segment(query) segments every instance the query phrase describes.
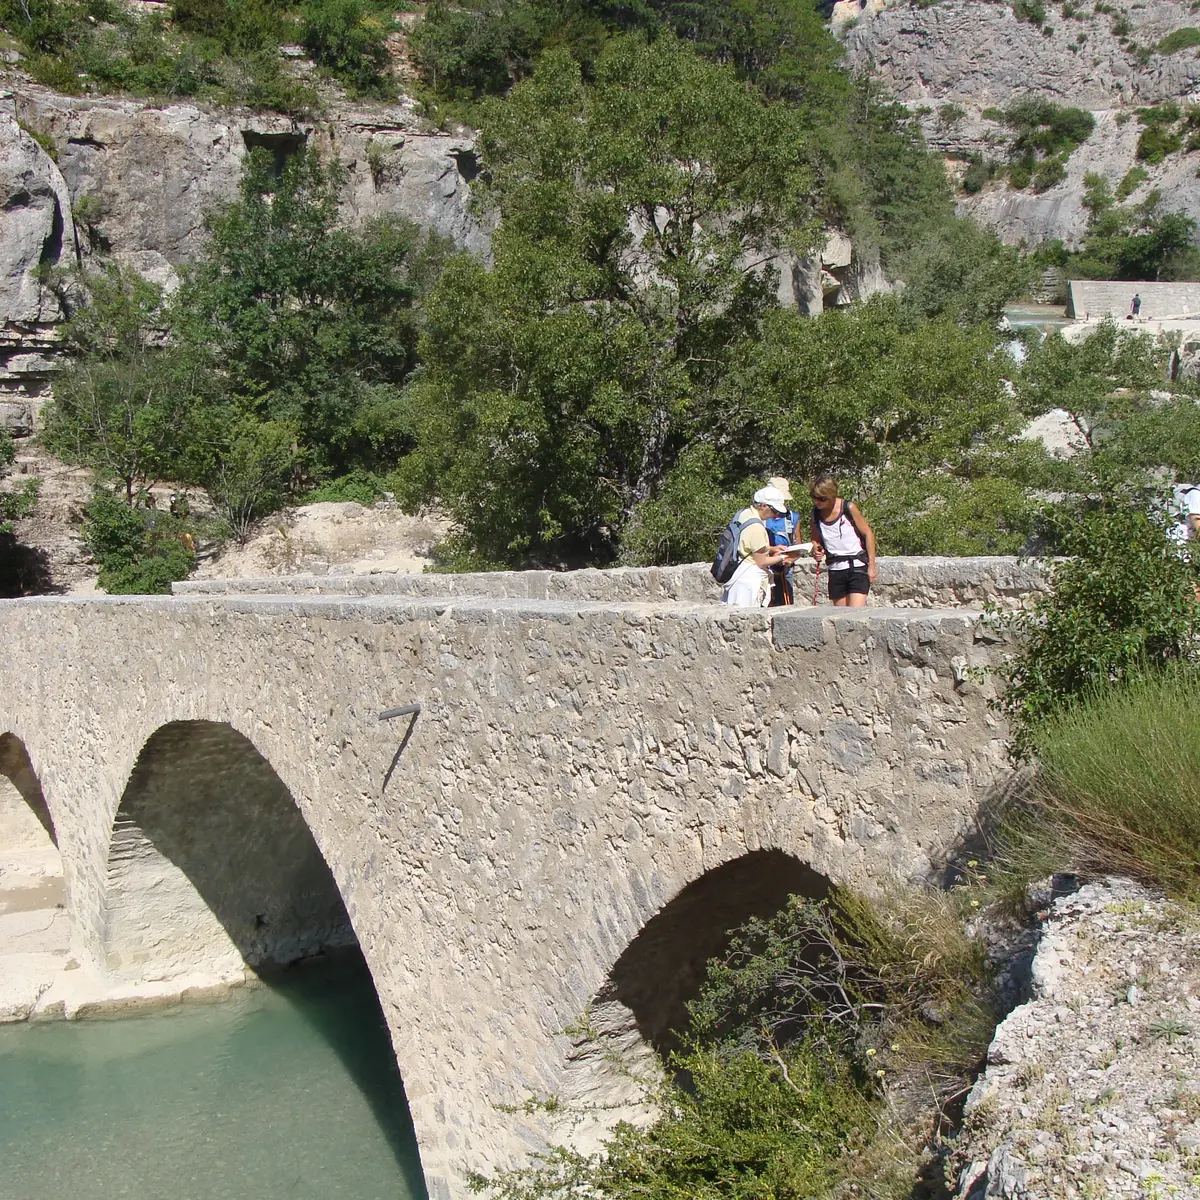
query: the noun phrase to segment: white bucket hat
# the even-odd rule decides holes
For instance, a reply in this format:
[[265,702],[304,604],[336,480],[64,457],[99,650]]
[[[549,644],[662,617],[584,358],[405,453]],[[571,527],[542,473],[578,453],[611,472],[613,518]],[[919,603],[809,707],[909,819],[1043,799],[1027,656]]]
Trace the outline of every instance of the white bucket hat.
[[788,511],[786,499],[778,488],[771,486],[767,486],[755,492],[752,499],[755,505],[766,504],[779,513],[784,513]]

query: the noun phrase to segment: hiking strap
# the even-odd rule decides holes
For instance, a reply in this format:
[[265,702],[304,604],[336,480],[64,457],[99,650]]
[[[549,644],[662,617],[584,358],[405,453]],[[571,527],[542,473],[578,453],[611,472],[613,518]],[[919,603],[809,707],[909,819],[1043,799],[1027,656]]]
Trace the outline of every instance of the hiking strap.
[[863,549],[861,553],[844,555],[830,554],[826,548],[825,539],[822,530],[823,523],[818,507],[814,505],[812,511],[812,521],[818,541],[826,552],[824,557],[827,568],[839,563],[853,563],[860,562],[865,566],[870,562],[867,541],[850,510],[850,502],[848,498],[842,498],[842,507],[835,521],[827,522],[831,525],[838,523],[844,517],[854,531]]

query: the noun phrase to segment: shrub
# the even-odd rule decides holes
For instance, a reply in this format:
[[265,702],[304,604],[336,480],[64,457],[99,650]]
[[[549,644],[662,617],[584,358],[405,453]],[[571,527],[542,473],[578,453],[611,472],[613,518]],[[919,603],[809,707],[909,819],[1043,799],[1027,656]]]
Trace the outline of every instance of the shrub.
[[1010,868],[1027,877],[1042,876],[1052,870],[1068,870],[1085,875],[1124,874],[1193,898],[1200,893],[1200,676],[1190,668],[1144,674],[1119,686],[1098,688],[1085,694],[1076,705],[1045,722],[1031,742],[1038,769],[1028,807],[1009,819],[1005,852]]
[[1044,25],[1047,15],[1043,0],[1012,0],[1012,10],[1017,20],[1026,21],[1039,27]]
[[1182,149],[1183,139],[1179,134],[1158,124],[1147,126],[1140,134],[1136,152],[1139,160],[1152,164],[1159,164],[1170,154]]
[[992,166],[980,158],[976,158],[970,162],[963,176],[961,184],[963,190],[971,194],[979,192],[991,179],[993,172]]
[[1200,616],[1195,589],[1200,571],[1188,544],[1176,543],[1168,533],[1176,518],[1163,509],[1150,508],[1139,494],[1123,491],[1106,498],[1099,508],[1062,530],[1062,548],[1067,557],[1049,567],[1051,588],[1029,611],[996,619],[1020,639],[1020,651],[998,671],[1007,686],[999,706],[1011,722],[1013,755],[1027,756],[1039,726],[1104,685],[1197,657]]
[[[690,1007],[683,1051],[671,1057],[676,1077],[651,1097],[660,1115],[647,1129],[621,1123],[596,1156],[560,1149],[536,1157],[535,1166],[472,1181],[473,1191],[490,1191],[501,1200],[607,1200],[638,1196],[648,1200],[720,1200],[731,1197],[801,1200],[818,1195],[910,1195],[918,1148],[939,1131],[945,1103],[978,1068],[995,1026],[979,946],[966,938],[953,905],[929,892],[875,907],[855,895],[837,891],[826,902],[792,897],[776,916],[744,925],[723,957],[710,963],[702,994]],[[892,1080],[908,1081],[915,1103],[882,1103]]]
[[1118,200],[1123,201],[1129,197],[1137,187],[1149,177],[1149,173],[1144,167],[1134,166],[1127,172],[1118,185],[1115,193]]
[[1044,159],[1038,164],[1033,173],[1032,180],[1035,192],[1043,192],[1061,182],[1066,176],[1066,169],[1061,159],[1057,157]]
[[110,594],[169,594],[171,582],[187,577],[196,562],[186,522],[167,513],[135,508],[113,493],[99,491],[85,508],[84,540],[99,566],[99,585]]
[[388,91],[385,75],[389,59],[384,39],[393,26],[380,18],[360,0],[308,0],[301,9],[301,35],[304,46],[316,61],[353,92],[386,96]]
[[1164,37],[1158,44],[1156,49],[1159,54],[1168,55],[1200,45],[1200,29],[1192,27],[1183,27],[1172,32]]
[[357,469],[322,484],[301,498],[303,504],[332,501],[337,502],[356,502],[365,506],[372,506],[383,493],[385,489],[383,480],[373,472]]

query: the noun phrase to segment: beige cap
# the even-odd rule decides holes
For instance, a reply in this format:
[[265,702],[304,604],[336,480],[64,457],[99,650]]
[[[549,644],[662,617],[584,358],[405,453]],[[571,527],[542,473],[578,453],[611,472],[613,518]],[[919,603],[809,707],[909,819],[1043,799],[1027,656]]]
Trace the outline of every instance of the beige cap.
[[786,500],[791,500],[790,482],[787,478],[781,477],[771,477],[767,482],[767,486],[773,488],[777,489]]

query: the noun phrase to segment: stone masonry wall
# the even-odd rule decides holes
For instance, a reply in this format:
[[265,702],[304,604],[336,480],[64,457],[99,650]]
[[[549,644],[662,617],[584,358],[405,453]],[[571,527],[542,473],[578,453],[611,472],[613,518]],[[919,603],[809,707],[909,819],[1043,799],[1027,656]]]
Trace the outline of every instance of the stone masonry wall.
[[[888,609],[751,611],[679,602],[661,604],[456,597],[451,600],[379,595],[350,598],[176,597],[0,601],[0,729],[22,738],[42,785],[63,853],[76,956],[103,961],[110,839],[118,806],[141,750],[160,727],[175,721],[224,722],[254,744],[296,801],[336,882],[380,994],[404,1077],[432,1197],[464,1196],[463,1172],[517,1162],[546,1135],[537,1118],[500,1113],[495,1106],[557,1091],[566,1081],[572,1026],[645,924],[689,884],[752,851],[781,851],[828,879],[858,885],[928,874],[971,822],[978,800],[1004,776],[1004,731],[987,708],[989,689],[966,675],[999,650],[972,613]],[[416,700],[424,706],[406,739],[406,720],[380,722],[381,710]]]

